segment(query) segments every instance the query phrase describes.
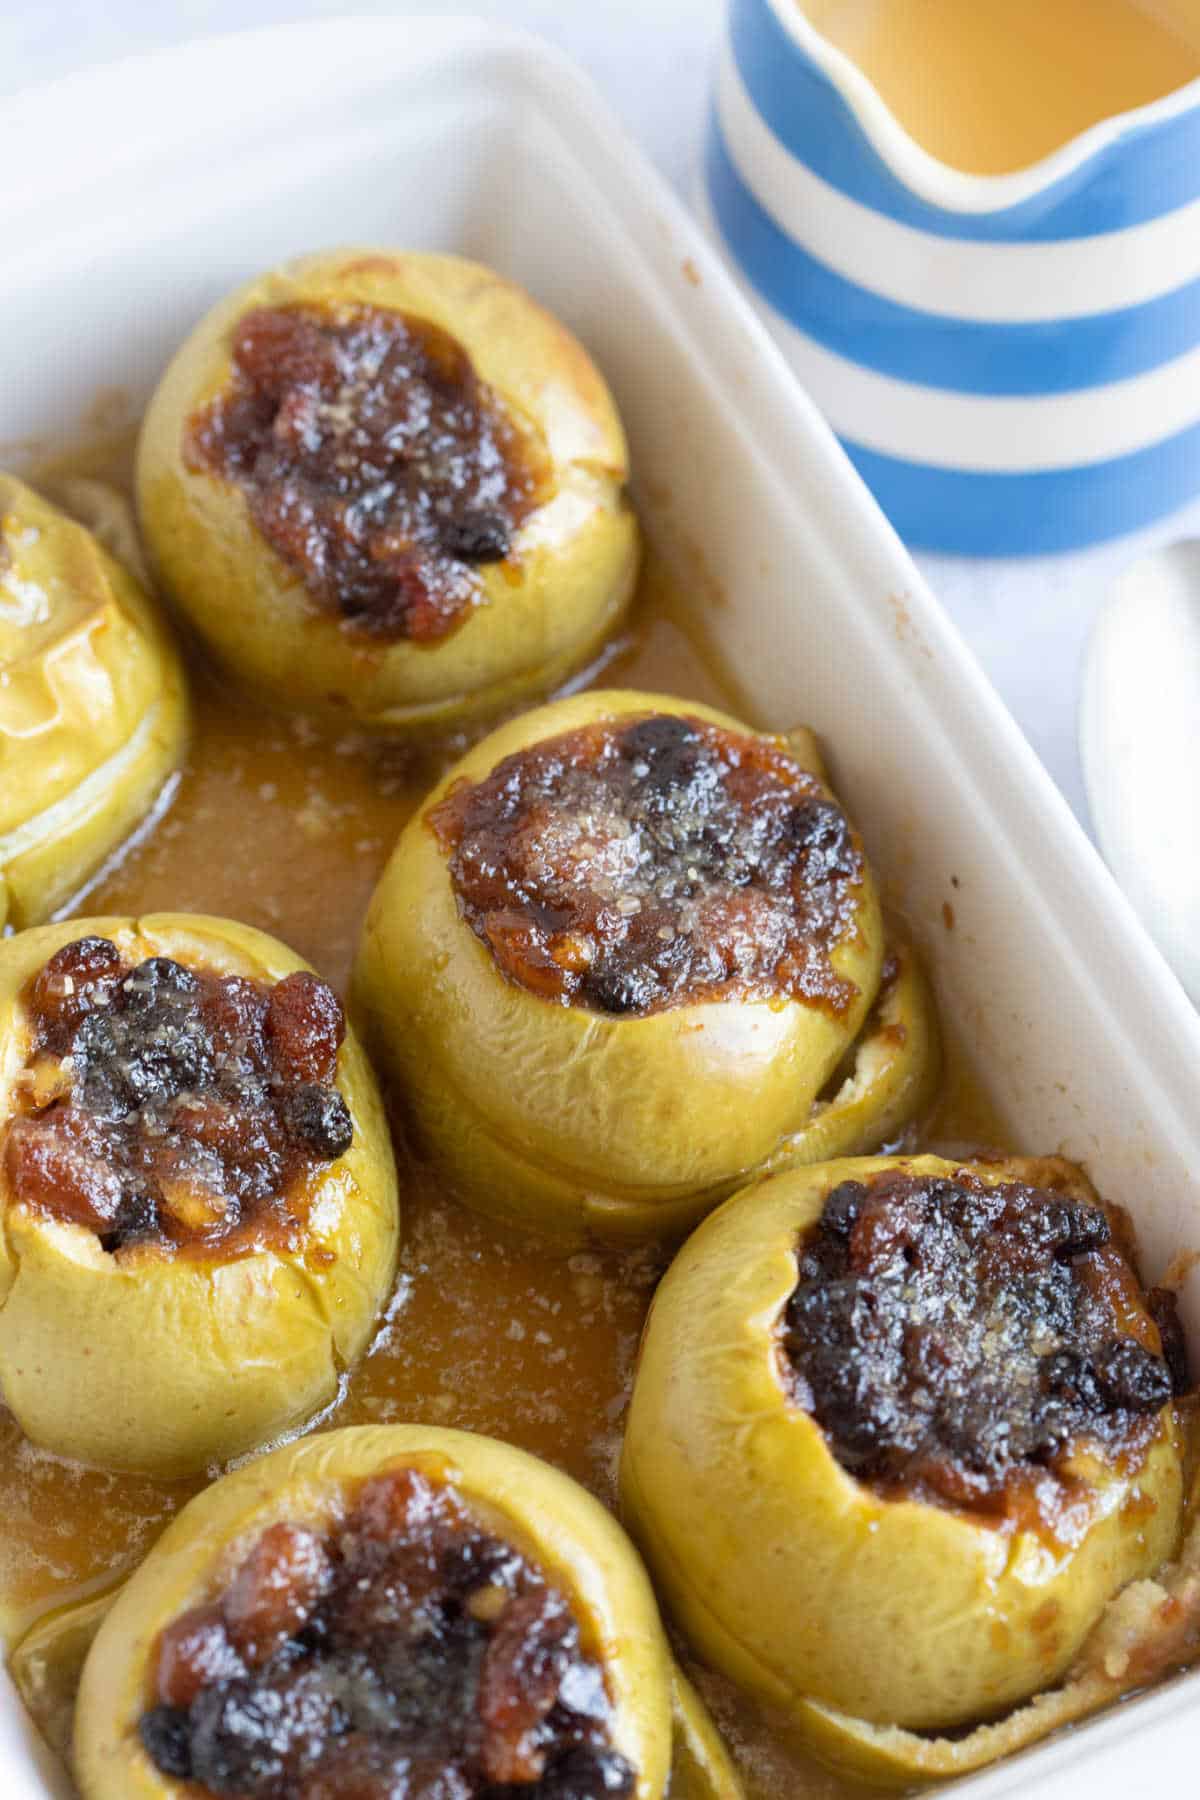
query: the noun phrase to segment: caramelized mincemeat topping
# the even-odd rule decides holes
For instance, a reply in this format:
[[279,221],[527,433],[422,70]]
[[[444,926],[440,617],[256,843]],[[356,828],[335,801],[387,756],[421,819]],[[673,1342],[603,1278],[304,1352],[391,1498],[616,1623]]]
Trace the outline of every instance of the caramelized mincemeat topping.
[[231,381],[187,426],[183,451],[190,468],[211,470],[241,489],[257,529],[321,607],[375,640],[436,643],[460,623],[482,595],[477,566],[507,559],[520,524],[547,495],[549,478],[545,450],[477,374],[467,353],[451,335],[427,320],[366,305],[336,312],[310,304],[257,308],[243,316],[233,336]]
[[340,1529],[325,1535],[287,1522],[268,1527],[218,1598],[177,1618],[158,1638],[150,1706],[139,1722],[142,1744],[161,1772],[215,1795],[261,1800],[459,1800],[518,1792],[535,1800],[621,1800],[636,1787],[636,1771],[610,1742],[613,1711],[602,1666],[585,1652],[569,1601],[526,1556],[482,1525],[451,1485],[402,1469],[366,1481]]
[[[1089,1447],[1114,1460],[1140,1455],[1155,1435],[1160,1411],[1189,1380],[1177,1336],[1172,1367],[1133,1269],[1117,1243],[1106,1210],[1063,1194],[1010,1182],[992,1187],[963,1169],[952,1179],[928,1179],[900,1171],[837,1186],[798,1248],[798,1282],[785,1311],[783,1346],[795,1400],[821,1425],[834,1456],[853,1476],[891,1497],[901,1493],[986,1512],[1017,1511],[1077,1447]],[[1169,1297],[1156,1290],[1155,1305],[1168,1323]]]
[[818,782],[774,743],[691,718],[665,714],[596,723],[532,745],[502,760],[482,782],[456,785],[427,817],[446,855],[460,913],[489,950],[504,977],[551,1001],[611,1014],[641,1014],[716,998],[787,996],[842,1015],[859,990],[835,971],[829,953],[853,935],[864,864],[853,830]]
[[33,1037],[25,1071],[14,1086],[17,1113],[7,1129],[3,1160],[13,1198],[43,1213],[88,1227],[114,1253],[133,1245],[188,1246],[237,1255],[264,1244],[297,1247],[303,1226],[305,1174],[345,1153],[352,1141],[353,1121],[334,1080],[346,1023],[337,997],[323,981],[302,971],[274,984],[192,969],[161,955],[130,966],[110,940],[87,936],[60,949],[29,982],[23,998]]

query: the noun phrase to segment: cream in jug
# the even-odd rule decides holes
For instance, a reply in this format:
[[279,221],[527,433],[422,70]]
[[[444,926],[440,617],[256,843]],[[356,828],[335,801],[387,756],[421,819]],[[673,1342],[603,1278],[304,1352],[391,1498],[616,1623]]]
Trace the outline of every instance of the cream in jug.
[[858,64],[905,130],[930,154],[954,168],[978,174],[1004,174],[1037,162],[1098,121],[1158,99],[1200,76],[1200,0],[958,0],[812,0],[804,9],[817,30]]

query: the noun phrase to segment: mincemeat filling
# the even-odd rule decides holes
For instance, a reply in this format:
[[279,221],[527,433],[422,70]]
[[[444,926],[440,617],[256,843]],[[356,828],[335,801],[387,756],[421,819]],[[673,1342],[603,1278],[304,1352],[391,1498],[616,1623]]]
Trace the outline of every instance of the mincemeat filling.
[[859,992],[830,962],[834,946],[853,938],[864,865],[857,839],[842,812],[779,745],[688,717],[654,715],[590,725],[535,744],[504,759],[482,782],[457,785],[428,817],[446,854],[459,909],[507,978],[552,1001],[611,1014],[640,1014],[717,998],[787,996],[841,1015]]
[[240,1252],[265,1242],[295,1244],[303,1222],[305,1174],[345,1153],[353,1138],[352,1116],[334,1082],[345,1020],[336,994],[316,976],[299,971],[274,984],[192,969],[161,955],[130,966],[108,939],[90,936],[61,948],[30,982],[23,997],[33,1036],[26,1067],[13,1088],[18,1110],[8,1129],[3,1155],[12,1196],[29,1207],[92,1229],[107,1252],[147,1244]]
[[782,1343],[795,1399],[819,1423],[837,1460],[857,1478],[887,1494],[910,1493],[961,1507],[1005,1511],[1006,1490],[1059,1467],[1080,1443],[1115,1458],[1142,1452],[1157,1429],[1159,1411],[1188,1380],[1176,1331],[1167,1357],[1149,1314],[1162,1313],[1170,1337],[1168,1296],[1156,1289],[1150,1307],[1101,1207],[1016,1183],[987,1186],[963,1170],[953,1180],[921,1178],[901,1171],[841,1184],[829,1194],[821,1218],[797,1246],[798,1282],[786,1308]]
[[341,1528],[326,1534],[283,1522],[266,1529],[217,1599],[178,1618],[161,1633],[153,1666],[151,1702],[139,1725],[143,1745],[161,1773],[238,1800],[508,1800],[625,1800],[636,1786],[636,1771],[612,1745],[613,1709],[602,1666],[587,1653],[569,1601],[531,1560],[480,1523],[453,1487],[409,1468],[366,1481]]
[[255,308],[240,320],[233,338],[231,381],[187,426],[184,452],[190,467],[212,471],[242,489],[257,529],[322,608],[373,639],[436,643],[454,629],[481,598],[478,565],[507,559],[520,524],[549,493],[546,453],[479,376],[461,344],[431,321],[365,305],[337,312],[310,304]]

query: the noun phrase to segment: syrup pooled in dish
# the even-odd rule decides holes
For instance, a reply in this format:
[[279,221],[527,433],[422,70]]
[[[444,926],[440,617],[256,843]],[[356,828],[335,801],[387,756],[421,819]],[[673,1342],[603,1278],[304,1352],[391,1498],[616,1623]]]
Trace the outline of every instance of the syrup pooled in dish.
[[315,976],[299,970],[275,984],[188,968],[162,955],[129,966],[108,938],[85,937],[59,949],[29,983],[24,1001],[32,1026],[32,1046],[5,1147],[5,1166],[14,1200],[52,1216],[86,1226],[114,1253],[133,1245],[202,1246],[206,1253],[244,1254],[267,1243],[294,1248],[303,1234],[306,1172],[343,1156],[354,1138],[350,1112],[334,1081],[346,1022],[334,992]]
[[482,781],[453,787],[428,818],[448,857],[459,910],[507,978],[548,999],[609,1014],[647,1014],[675,1006],[739,996],[791,996],[841,1017],[858,997],[857,986],[835,973],[829,950],[852,929],[864,871],[861,851],[843,812],[780,746],[693,718],[665,714],[592,724],[537,743],[507,757]]
[[267,1527],[216,1601],[184,1613],[160,1634],[156,1655],[154,1701],[138,1723],[142,1744],[162,1774],[237,1800],[420,1800],[469,1800],[484,1794],[532,1800],[624,1800],[635,1788],[637,1772],[611,1743],[612,1708],[602,1667],[585,1652],[571,1605],[530,1559],[481,1523],[453,1487],[405,1468],[367,1480],[339,1530],[325,1534],[284,1522]]
[[858,1478],[893,1498],[903,1493],[981,1511],[1004,1512],[1086,1442],[1112,1458],[1139,1457],[1158,1430],[1161,1411],[1187,1384],[1186,1358],[1162,1294],[1166,1354],[1161,1353],[1136,1280],[1102,1207],[1017,1182],[986,1186],[964,1170],[950,1180],[909,1174],[900,1168],[867,1181],[845,1181],[830,1192],[818,1223],[804,1234],[798,1253],[798,1283],[787,1305],[783,1342],[798,1403],[819,1422],[839,1463]]
[[233,338],[233,376],[227,388],[189,421],[184,451],[191,468],[208,468],[242,488],[258,530],[320,605],[359,632],[381,641],[437,642],[456,627],[480,597],[476,567],[508,558],[521,523],[545,497],[549,478],[543,449],[479,377],[466,351],[449,333],[427,320],[364,304],[343,311],[296,304],[258,307],[241,318]]

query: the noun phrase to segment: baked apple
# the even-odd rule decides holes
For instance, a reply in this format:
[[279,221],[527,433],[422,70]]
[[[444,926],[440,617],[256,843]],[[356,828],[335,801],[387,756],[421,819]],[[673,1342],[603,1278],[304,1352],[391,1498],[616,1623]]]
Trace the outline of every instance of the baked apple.
[[312,1437],[239,1468],[192,1501],[166,1531],[105,1617],[85,1665],[76,1714],[74,1767],[85,1800],[153,1800],[179,1793],[319,1800],[417,1794],[462,1800],[501,1789],[511,1800],[659,1800],[666,1788],[672,1748],[672,1664],[652,1592],[639,1559],[611,1514],[569,1478],[517,1448],[460,1431],[401,1425],[349,1428]]
[[547,691],[588,661],[619,620],[632,594],[638,556],[638,528],[623,492],[629,465],[621,423],[603,380],[574,336],[515,285],[475,263],[444,255],[347,250],[306,257],[257,278],[218,305],[197,327],[167,370],[145,417],[136,478],[143,533],[166,590],[232,672],[280,703],[347,715],[370,728],[454,723]]
[[673,1747],[670,1792],[674,1800],[745,1800],[743,1784],[727,1747],[712,1717],[696,1689],[677,1666],[673,1678]]
[[909,939],[893,927],[889,933],[880,989],[861,1032],[799,1129],[786,1135],[764,1165],[764,1172],[773,1173],[790,1168],[873,1151],[898,1138],[910,1122],[924,1114],[934,1102],[942,1070],[941,1038],[935,1002],[923,968]]
[[184,677],[174,648],[135,576],[103,549],[92,534],[19,481],[0,474],[0,926],[22,927],[42,920],[72,897],[147,813],[183,753],[187,716]]
[[393,1077],[418,1136],[476,1208],[567,1239],[648,1237],[683,1230],[812,1121],[818,1096],[854,1045],[880,987],[884,952],[876,890],[857,835],[823,781],[778,738],[754,734],[730,717],[692,702],[643,693],[594,691],[550,704],[502,726],[452,769],[404,832],[368,908],[353,989],[374,1052]]
[[280,942],[230,920],[167,914],[142,918],[81,920],[34,928],[0,942],[0,1392],[30,1440],[52,1451],[110,1468],[174,1475],[226,1460],[300,1425],[335,1398],[341,1374],[365,1347],[393,1278],[399,1230],[396,1179],[388,1132],[370,1069],[331,990]]
[[700,1653],[750,1692],[787,1708],[819,1748],[853,1737],[826,1709],[876,1725],[937,1732],[993,1717],[1060,1680],[1115,1593],[1165,1565],[1181,1537],[1184,1456],[1174,1395],[1187,1378],[1171,1339],[1171,1356],[1130,1261],[1123,1216],[1103,1204],[1077,1169],[1057,1159],[1013,1159],[966,1167],[927,1156],[845,1160],[767,1178],[731,1200],[693,1234],[657,1291],[641,1350],[620,1469],[623,1511],[676,1617]]

